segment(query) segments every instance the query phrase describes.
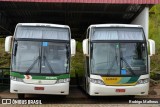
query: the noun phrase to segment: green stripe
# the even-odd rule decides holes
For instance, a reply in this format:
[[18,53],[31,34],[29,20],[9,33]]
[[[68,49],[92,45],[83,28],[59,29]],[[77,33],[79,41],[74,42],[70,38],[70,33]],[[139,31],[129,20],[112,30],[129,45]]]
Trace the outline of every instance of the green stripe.
[[131,79],[126,83],[132,83],[136,82],[139,78],[139,76],[134,76],[136,77],[131,77]]
[[19,73],[14,72],[10,72],[10,75],[18,78],[24,78],[24,75],[22,75]]
[[[31,75],[32,77],[32,79],[37,79],[40,80],[38,79],[43,80],[54,80],[61,79],[70,78],[70,75],[68,74],[61,74],[63,75],[55,76],[41,76]],[[15,72],[11,72],[10,75],[18,78],[23,78],[21,79],[25,78],[24,74],[22,74]]]
[[125,84],[128,83],[126,84],[133,83],[137,82],[137,81],[139,78],[139,76],[134,76],[136,77],[122,77],[122,79],[116,84]]
[[128,82],[129,81],[131,77],[122,77],[120,81],[119,80],[118,84],[124,84]]

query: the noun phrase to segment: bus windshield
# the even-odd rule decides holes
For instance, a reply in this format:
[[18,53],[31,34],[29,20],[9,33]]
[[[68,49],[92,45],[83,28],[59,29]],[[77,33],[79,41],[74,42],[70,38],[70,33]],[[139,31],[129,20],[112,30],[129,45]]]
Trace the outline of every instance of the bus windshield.
[[146,44],[143,42],[136,42],[134,43],[92,43],[91,64],[92,72],[93,74],[106,75],[142,75],[147,73],[147,57]]
[[60,43],[48,42],[30,41],[22,41],[18,40],[20,41],[14,41],[14,45],[12,59],[12,71],[24,73],[29,74],[57,74],[68,73],[69,71],[69,60],[68,62],[69,53],[68,49],[69,45],[68,43]]

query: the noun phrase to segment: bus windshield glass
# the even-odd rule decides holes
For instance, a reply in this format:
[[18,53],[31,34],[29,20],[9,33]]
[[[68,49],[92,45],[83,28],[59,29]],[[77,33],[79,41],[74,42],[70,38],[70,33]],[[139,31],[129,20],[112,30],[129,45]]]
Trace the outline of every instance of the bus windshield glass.
[[[91,71],[93,74],[104,75],[141,75],[146,74],[148,73],[147,66],[147,49],[145,41],[143,39],[143,32],[135,33],[137,32],[133,30],[129,31],[129,29],[126,34],[123,30],[124,29],[120,29],[119,35],[117,36],[125,36],[128,38],[116,37],[123,41],[115,40],[113,40],[112,36],[114,35],[115,31],[112,32],[112,31],[107,34],[104,30],[98,29],[98,34],[95,30],[96,35],[93,35],[98,39],[97,35],[100,35],[99,39],[100,38],[105,38],[107,39],[102,41],[100,40],[94,42],[94,40],[96,40],[93,36],[92,40],[93,40],[91,43]],[[138,36],[136,36],[134,38],[133,34],[139,34],[140,39]],[[105,36],[109,36],[110,34],[110,38]],[[100,30],[103,31],[105,32],[100,32]],[[116,35],[118,34],[117,32]],[[131,40],[128,39],[130,38]]]
[[55,74],[68,73],[69,66],[68,57],[68,44],[66,43],[60,43],[46,42],[28,41],[15,41],[14,44],[13,58],[12,65],[12,71],[20,72],[30,74],[34,73],[49,74]]
[[12,71],[24,73],[29,74],[38,74],[36,73],[43,74],[57,74],[68,73],[69,71],[69,54],[70,46],[69,42],[70,38],[69,33],[69,28],[63,28],[43,26],[18,26],[16,30],[15,37],[13,45],[12,58]]
[[145,43],[93,43],[93,52],[91,60],[92,72],[93,74],[112,75],[139,75],[146,74],[147,72],[147,60],[146,47]]

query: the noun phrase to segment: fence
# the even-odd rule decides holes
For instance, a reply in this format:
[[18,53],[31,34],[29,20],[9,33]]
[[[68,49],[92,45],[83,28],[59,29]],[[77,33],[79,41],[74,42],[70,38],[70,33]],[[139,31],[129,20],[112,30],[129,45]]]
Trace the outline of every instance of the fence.
[[10,68],[0,68],[0,85],[9,85],[10,83]]

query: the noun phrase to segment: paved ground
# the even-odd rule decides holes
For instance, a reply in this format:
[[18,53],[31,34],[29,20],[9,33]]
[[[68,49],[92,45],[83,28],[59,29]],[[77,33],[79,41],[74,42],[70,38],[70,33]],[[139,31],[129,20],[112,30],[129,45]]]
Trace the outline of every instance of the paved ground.
[[[146,96],[137,96],[134,98],[125,96],[113,97],[90,97],[82,90],[81,89],[74,86],[70,88],[70,92],[69,96],[64,97],[60,96],[50,95],[28,95],[26,96],[26,100],[35,100],[35,99],[43,101],[41,106],[48,107],[54,107],[52,106],[59,107],[96,107],[143,107],[141,106],[148,107],[160,107],[160,96],[159,91],[160,93],[159,87],[156,86],[156,87],[151,88],[150,95]],[[18,95],[9,93],[9,87],[5,87],[7,86],[3,87],[0,87],[0,98],[2,99],[7,98],[11,98],[16,99]],[[139,101],[139,102],[143,100],[148,100],[146,101],[152,100],[159,101],[159,104],[137,104],[139,103],[133,104],[129,104],[129,100],[134,101]],[[0,103],[0,107],[23,107],[27,106],[32,107],[39,107],[39,105],[2,105],[0,100]]]

